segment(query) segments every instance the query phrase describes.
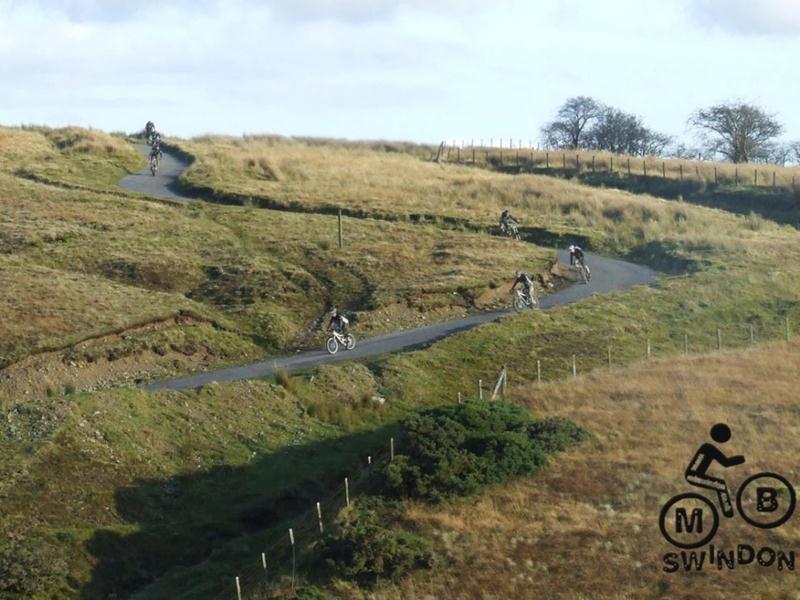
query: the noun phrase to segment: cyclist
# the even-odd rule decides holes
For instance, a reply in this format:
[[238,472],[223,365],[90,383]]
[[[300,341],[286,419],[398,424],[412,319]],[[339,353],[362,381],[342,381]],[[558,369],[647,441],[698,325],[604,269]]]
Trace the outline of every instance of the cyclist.
[[[727,468],[745,463],[745,457],[741,455],[728,457],[713,444],[707,442],[700,446],[685,471],[685,478],[690,484],[717,492],[723,514],[728,518],[733,517],[734,513],[727,484],[723,479],[712,477],[706,473],[713,462],[719,463],[722,467]],[[723,423],[718,423],[711,428],[710,435],[713,440],[720,444],[727,442],[731,437],[731,429]]]
[[503,234],[507,234],[511,230],[512,226],[517,224],[517,220],[513,217],[507,209],[504,209],[501,214],[499,221],[499,225],[501,230]]
[[522,285],[524,289],[524,292],[528,300],[532,302],[533,300],[532,292],[532,288],[534,284],[532,278],[527,274],[521,271],[516,271],[515,276],[515,280],[510,290],[512,294],[518,285]]
[[574,266],[577,264],[585,264],[585,256],[583,251],[580,246],[574,245],[570,245],[568,249],[570,253],[570,265]]
[[331,315],[327,329],[336,331],[342,335],[348,335],[349,331],[349,320],[339,312],[337,308],[332,308]]
[[153,143],[149,157],[151,161],[154,159],[159,160],[164,156],[161,150],[160,143],[157,141]]

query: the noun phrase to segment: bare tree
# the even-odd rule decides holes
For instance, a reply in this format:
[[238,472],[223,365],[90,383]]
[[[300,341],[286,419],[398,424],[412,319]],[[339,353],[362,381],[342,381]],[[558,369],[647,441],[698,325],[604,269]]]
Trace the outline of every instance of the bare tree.
[[646,128],[638,117],[615,108],[606,107],[602,111],[593,127],[587,133],[587,145],[594,149],[636,156],[660,155],[672,141],[670,137],[656,132]]
[[543,127],[541,131],[545,143],[549,146],[558,148],[575,149],[582,147],[582,136],[588,124],[599,116],[602,109],[602,105],[590,97],[584,96],[578,96],[567,99],[557,112],[557,118]]
[[749,162],[765,155],[772,140],[782,133],[783,128],[773,115],[767,113],[759,107],[743,103],[726,103],[699,110],[690,117],[689,123],[701,131],[710,150],[736,163]]

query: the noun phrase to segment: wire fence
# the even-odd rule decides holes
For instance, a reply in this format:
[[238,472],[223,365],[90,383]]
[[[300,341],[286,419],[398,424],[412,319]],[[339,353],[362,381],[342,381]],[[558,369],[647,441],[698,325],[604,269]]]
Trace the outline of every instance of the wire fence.
[[[314,559],[318,544],[325,534],[335,531],[338,513],[362,495],[369,492],[374,472],[395,458],[395,453],[401,451],[394,437],[389,437],[384,445],[352,467],[351,473],[325,495],[294,516],[274,526],[265,534],[262,551],[221,583],[214,598],[221,600],[253,600],[281,594],[290,594],[304,583],[303,571]],[[622,345],[618,336],[614,346],[613,337],[602,353],[595,347],[595,352],[553,357],[539,356],[528,363],[530,369],[519,375],[519,382],[541,383],[568,380],[598,369],[608,369],[665,356],[700,354],[753,347],[760,343],[792,339],[792,321],[788,314],[774,314],[773,318],[720,327],[713,330],[676,331],[666,335],[637,338],[638,343]],[[486,373],[476,379],[473,389],[456,392],[452,401],[459,403],[480,399],[491,400],[505,395],[510,373],[504,365],[497,373]]]
[[688,183],[797,189],[800,185],[800,167],[788,167],[765,164],[736,164],[697,160],[675,159],[641,156],[637,157],[618,155],[600,151],[575,150],[571,151],[543,149],[533,145],[532,139],[525,145],[523,140],[508,139],[506,145],[501,139],[497,145],[493,139],[485,145],[482,139],[477,146],[474,139],[468,145],[463,142],[441,143],[437,152],[436,160],[461,164],[487,166],[504,169],[517,169],[523,171],[569,174],[610,174],[620,176],[658,178]]

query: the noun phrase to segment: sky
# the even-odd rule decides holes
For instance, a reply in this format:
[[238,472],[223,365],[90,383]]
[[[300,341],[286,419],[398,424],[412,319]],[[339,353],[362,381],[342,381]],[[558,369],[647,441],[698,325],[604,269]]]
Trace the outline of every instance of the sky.
[[185,137],[206,133],[258,133],[414,141],[520,139],[537,143],[540,129],[568,96],[587,95],[641,117],[648,127],[690,142],[693,137],[686,120],[696,109],[731,100],[749,101],[776,115],[785,126],[784,140],[800,140],[800,86],[797,82],[797,60],[800,55],[800,1],[796,0],[527,0],[0,0],[0,124],[78,125],[133,133],[151,118],[164,134]]

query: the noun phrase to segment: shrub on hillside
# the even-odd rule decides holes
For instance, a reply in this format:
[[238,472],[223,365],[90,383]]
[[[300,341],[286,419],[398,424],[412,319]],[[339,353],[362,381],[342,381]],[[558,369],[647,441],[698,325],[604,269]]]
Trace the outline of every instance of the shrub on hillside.
[[320,545],[320,555],[328,568],[339,577],[343,577],[363,583],[372,583],[381,578],[399,578],[416,568],[429,568],[433,562],[433,557],[428,540],[408,531],[392,529],[382,523],[386,517],[386,512],[379,502],[373,500],[368,503],[364,502],[342,512],[336,532],[325,537]]
[[0,546],[0,597],[3,592],[26,598],[47,592],[54,595],[59,583],[67,575],[67,565],[64,555],[53,545],[39,539],[26,539],[11,542],[6,545]]
[[573,446],[586,438],[589,433],[565,419],[533,420],[526,411],[514,404],[496,401],[481,401],[433,409],[407,417],[402,423],[403,433],[402,447],[404,451],[382,469],[383,487],[390,495],[421,498],[436,501],[455,495],[467,495],[475,493],[487,485],[535,473],[546,461],[548,455]]

